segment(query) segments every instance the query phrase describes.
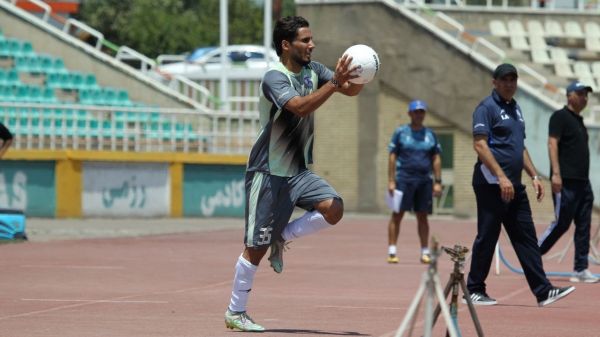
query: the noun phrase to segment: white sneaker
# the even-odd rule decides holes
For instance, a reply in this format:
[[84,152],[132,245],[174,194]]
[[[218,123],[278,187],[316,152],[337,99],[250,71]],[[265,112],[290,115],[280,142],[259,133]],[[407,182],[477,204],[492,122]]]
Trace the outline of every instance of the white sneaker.
[[600,279],[590,272],[588,268],[584,270],[579,272],[574,272],[573,276],[570,279],[571,282],[580,283],[578,282],[585,283],[596,283],[600,281]]

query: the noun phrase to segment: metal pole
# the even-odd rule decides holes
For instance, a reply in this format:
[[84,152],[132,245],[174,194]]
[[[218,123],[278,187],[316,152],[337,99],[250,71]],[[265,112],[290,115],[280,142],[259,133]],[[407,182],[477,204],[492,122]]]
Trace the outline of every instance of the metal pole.
[[264,9],[264,41],[265,53],[266,63],[267,69],[270,65],[270,54],[269,52],[271,48],[272,32],[272,10],[273,12],[272,5],[272,0],[265,0]]
[[227,61],[227,55],[226,51],[228,44],[228,0],[220,0],[220,45],[221,51],[220,59],[221,65],[220,88],[219,92],[220,104],[220,110],[223,111],[229,110],[227,108],[229,98],[228,91],[228,84],[226,67]]

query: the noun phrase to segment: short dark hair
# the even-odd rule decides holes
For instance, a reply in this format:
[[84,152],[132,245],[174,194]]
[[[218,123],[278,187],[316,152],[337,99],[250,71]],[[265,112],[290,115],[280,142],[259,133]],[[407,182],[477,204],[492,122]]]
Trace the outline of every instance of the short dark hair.
[[273,34],[273,45],[275,49],[278,56],[281,56],[282,52],[282,48],[281,43],[285,40],[291,43],[295,39],[297,35],[298,29],[305,27],[309,27],[309,24],[307,20],[300,16],[288,16],[279,19],[276,23]]

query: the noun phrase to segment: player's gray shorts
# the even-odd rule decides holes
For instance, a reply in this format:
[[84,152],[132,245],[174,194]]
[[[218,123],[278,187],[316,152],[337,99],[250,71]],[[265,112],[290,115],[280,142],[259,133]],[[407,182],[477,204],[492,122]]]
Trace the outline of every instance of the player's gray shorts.
[[334,198],[343,201],[337,192],[323,179],[310,170],[306,170],[293,177],[280,177],[261,172],[247,172],[245,180],[246,192],[246,207],[245,211],[246,219],[244,244],[248,247],[255,247],[269,245],[273,239],[280,239],[282,230],[289,221],[296,206],[309,211],[314,210],[315,203]]

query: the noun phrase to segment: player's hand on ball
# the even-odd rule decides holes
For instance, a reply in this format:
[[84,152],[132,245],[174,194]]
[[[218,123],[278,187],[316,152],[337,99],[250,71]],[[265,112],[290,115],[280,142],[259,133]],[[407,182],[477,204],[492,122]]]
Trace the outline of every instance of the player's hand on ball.
[[352,65],[353,57],[345,53],[341,58],[339,58],[336,65],[335,72],[333,77],[342,87],[351,79],[358,77],[358,76],[355,72],[359,65]]

